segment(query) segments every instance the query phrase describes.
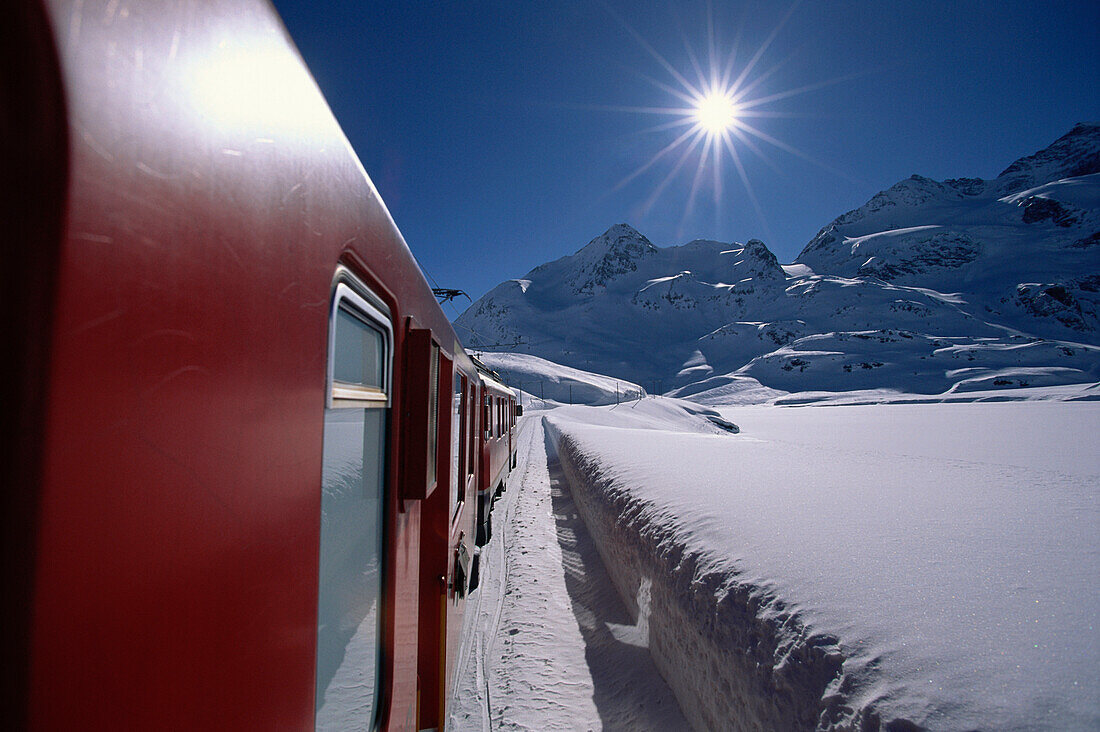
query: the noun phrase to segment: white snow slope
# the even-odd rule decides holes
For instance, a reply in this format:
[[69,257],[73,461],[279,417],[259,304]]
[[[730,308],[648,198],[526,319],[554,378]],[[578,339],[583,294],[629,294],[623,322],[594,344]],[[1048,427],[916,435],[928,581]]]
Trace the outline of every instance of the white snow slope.
[[638,398],[645,393],[641,386],[622,379],[618,379],[558,364],[532,355],[517,353],[481,353],[477,356],[487,366],[498,373],[503,381],[511,387],[525,393],[524,405],[533,400],[541,406],[552,406],[558,404],[611,405]]
[[626,224],[614,226],[573,255],[537,267],[522,278],[503,283],[472,304],[455,323],[466,345],[522,339],[526,353],[635,382],[652,392],[668,392],[715,404],[760,387],[784,391],[892,389],[933,395],[956,389],[1000,389],[1097,382],[1100,370],[1100,125],[1079,125],[1044,150],[1015,162],[994,180],[960,179],[939,182],[914,175],[830,223],[809,243],[793,265],[782,266],[760,240],[729,244],[701,240],[661,249]]
[[652,657],[695,729],[1030,729],[1095,729],[1100,727],[1100,544],[1100,403],[1048,401],[781,408],[764,406],[726,408],[722,414],[742,428],[731,435],[659,398],[613,408],[566,407],[544,417],[574,498],[616,587],[639,627],[645,628]]

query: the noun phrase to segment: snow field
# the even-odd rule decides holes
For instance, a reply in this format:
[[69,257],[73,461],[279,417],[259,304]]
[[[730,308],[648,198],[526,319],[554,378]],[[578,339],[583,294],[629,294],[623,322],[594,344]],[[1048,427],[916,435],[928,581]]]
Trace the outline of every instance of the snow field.
[[[620,594],[649,636],[652,656],[697,729],[805,728],[848,729],[904,728],[913,724],[932,729],[1094,729],[1100,725],[1100,646],[1097,628],[1100,551],[1096,538],[1100,524],[1100,406],[1094,402],[1033,402],[723,409],[722,414],[742,427],[741,435],[715,435],[655,413],[651,430],[608,426],[622,409],[559,409],[545,418],[576,501]],[[629,418],[636,423],[651,401],[647,399]]]

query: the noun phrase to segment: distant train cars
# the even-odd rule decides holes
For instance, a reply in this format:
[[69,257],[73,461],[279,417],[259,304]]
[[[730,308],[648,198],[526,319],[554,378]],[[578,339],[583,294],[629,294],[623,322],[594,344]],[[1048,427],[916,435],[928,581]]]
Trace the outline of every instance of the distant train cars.
[[484,386],[482,408],[483,412],[481,437],[482,443],[480,459],[482,463],[481,478],[478,484],[478,518],[476,544],[481,546],[488,542],[492,534],[490,508],[494,499],[505,489],[508,473],[515,464],[515,429],[517,413],[516,394],[502,383],[498,374],[490,370],[475,357],[474,361]]
[[9,164],[0,210],[6,229],[4,302],[15,369],[3,385],[5,435],[3,504],[6,726],[36,729],[268,729],[415,730],[443,728],[477,543],[489,538],[491,494],[505,483],[515,450],[515,394],[464,352],[404,241],[269,4],[250,0],[176,0],[144,4],[105,0],[17,0],[0,11],[4,58],[0,94]]

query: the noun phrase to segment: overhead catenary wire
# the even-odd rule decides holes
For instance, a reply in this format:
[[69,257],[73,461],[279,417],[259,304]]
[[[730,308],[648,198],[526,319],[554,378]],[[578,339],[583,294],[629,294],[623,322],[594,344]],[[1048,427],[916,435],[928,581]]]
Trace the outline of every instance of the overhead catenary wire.
[[[428,280],[433,291],[440,290],[447,290],[451,288],[441,288],[438,283],[421,261],[413,255],[425,276]],[[461,314],[453,303],[451,298],[440,303],[441,307],[448,304],[455,315],[451,318],[452,322],[460,316]]]

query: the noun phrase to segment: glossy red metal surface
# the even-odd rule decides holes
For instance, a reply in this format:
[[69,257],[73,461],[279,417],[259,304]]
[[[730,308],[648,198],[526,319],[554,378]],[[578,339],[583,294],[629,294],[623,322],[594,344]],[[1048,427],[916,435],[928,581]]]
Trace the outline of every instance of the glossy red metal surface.
[[[456,364],[473,372],[412,256],[269,5],[243,0],[157,2],[55,0],[46,4],[61,62],[71,160],[64,233],[60,239],[45,418],[30,640],[30,721],[35,728],[311,728],[313,721],[321,458],[328,307],[335,268],[343,262],[385,301],[397,325],[410,315],[456,353]],[[384,728],[413,729],[416,722],[421,505],[401,498],[395,469],[388,479],[387,591],[384,616]],[[395,366],[389,465],[400,465],[402,371]],[[404,353],[403,329],[395,328],[395,354]]]

